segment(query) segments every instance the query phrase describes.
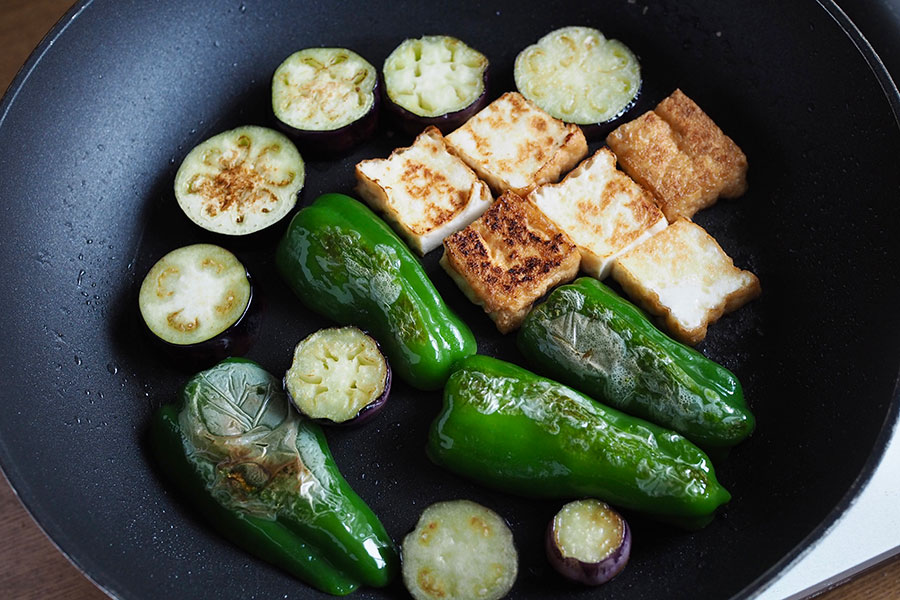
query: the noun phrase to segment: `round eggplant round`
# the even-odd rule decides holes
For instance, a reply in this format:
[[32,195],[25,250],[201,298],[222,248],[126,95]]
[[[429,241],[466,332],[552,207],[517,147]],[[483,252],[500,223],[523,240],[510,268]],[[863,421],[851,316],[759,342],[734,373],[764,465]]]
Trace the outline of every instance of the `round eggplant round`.
[[518,574],[518,557],[512,532],[502,517],[492,510],[475,502],[461,499],[434,503],[423,511],[414,530],[405,537],[402,543],[402,574],[404,583],[411,596],[417,600],[497,600],[507,595],[514,584]]
[[348,326],[320,330],[305,338],[295,347],[292,363],[284,378],[284,387],[294,406],[304,415],[323,424],[358,425],[368,421],[383,407],[389,395],[392,377],[390,366],[374,339],[356,327]]
[[283,61],[275,71],[272,81],[272,108],[281,128],[292,137],[307,155],[328,158],[344,153],[373,135],[377,127],[380,102],[380,94],[377,69],[357,53],[345,48],[307,48],[295,52]]
[[385,105],[396,127],[408,135],[417,135],[428,126],[435,126],[445,135],[456,129],[485,106],[488,100],[488,58],[456,38],[439,35],[404,40],[387,58],[383,66]]
[[184,159],[175,177],[175,196],[180,207],[193,222],[211,232],[232,236],[248,235],[273,225],[287,215],[295,206],[298,194],[304,183],[305,167],[302,157],[292,142],[281,133],[267,128],[252,126],[244,126],[215,135],[192,149]]
[[249,274],[237,258],[226,249],[210,244],[196,244],[173,250],[160,259],[149,271],[142,283],[139,293],[139,308],[146,329],[163,355],[186,368],[193,369],[208,366],[228,357],[242,355],[250,349],[258,337],[261,321],[261,304]]
[[632,51],[620,41],[606,38],[600,31],[590,27],[572,26],[552,31],[520,52],[515,61],[514,70],[515,85],[521,94],[554,117],[580,126],[588,139],[595,139],[612,130],[615,124],[635,106],[641,87],[640,63]]
[[631,533],[627,523],[619,513],[600,500],[586,499],[568,503],[556,514],[548,527],[546,538],[546,551],[548,560],[555,570],[568,579],[588,585],[599,585],[607,582],[623,570],[629,560],[631,545]]

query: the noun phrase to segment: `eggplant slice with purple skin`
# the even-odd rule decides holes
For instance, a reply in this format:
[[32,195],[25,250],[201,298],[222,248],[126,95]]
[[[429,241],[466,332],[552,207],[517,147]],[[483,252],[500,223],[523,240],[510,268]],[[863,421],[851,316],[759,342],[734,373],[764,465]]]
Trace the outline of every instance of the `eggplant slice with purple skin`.
[[607,582],[623,570],[629,560],[631,545],[631,533],[627,523],[620,514],[603,502],[595,499],[584,499],[568,503],[556,514],[548,527],[546,538],[546,549],[548,560],[555,570],[568,579],[588,585],[599,585]]
[[632,51],[620,41],[606,38],[600,31],[589,27],[571,26],[555,30],[545,35],[536,43],[522,50],[516,58],[514,69],[515,84],[520,93],[554,117],[581,126],[587,139],[596,139],[606,134],[635,104],[641,88],[641,73],[639,61]]
[[232,236],[248,235],[275,224],[294,208],[305,177],[305,164],[298,150],[288,138],[274,130],[256,126],[243,126],[214,136],[193,148],[184,159],[175,177],[175,196],[180,207],[194,223],[211,232]]
[[280,125],[306,152],[326,157],[342,154],[371,136],[377,128],[380,101],[376,68],[354,51],[344,48],[307,48],[295,52],[283,61],[275,71],[272,81],[272,105],[274,114]]
[[394,49],[384,62],[383,69],[386,109],[394,118],[396,126],[409,135],[417,135],[428,126],[438,127],[445,135],[461,125],[487,104],[488,58],[456,38],[440,35],[432,35],[414,39],[407,39]]
[[371,419],[384,405],[389,395],[391,383],[391,370],[376,341],[355,326],[321,329],[302,340],[295,348],[292,363],[284,378],[284,386],[289,398],[300,413],[324,424],[358,425]]
[[260,304],[249,275],[242,263],[229,250],[210,244],[196,244],[175,249],[164,256],[149,270],[142,283],[139,293],[139,307],[144,322],[159,349],[171,360],[191,369],[208,366],[228,357],[241,355],[247,352],[258,337],[261,318]]

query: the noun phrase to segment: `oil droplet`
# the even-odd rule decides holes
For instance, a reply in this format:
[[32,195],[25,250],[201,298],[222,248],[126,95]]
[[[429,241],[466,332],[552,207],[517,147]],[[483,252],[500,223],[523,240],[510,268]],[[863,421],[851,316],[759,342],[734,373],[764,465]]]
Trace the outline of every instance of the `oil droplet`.
[[83,280],[83,278],[86,273],[84,269],[81,269],[78,274],[76,284],[77,282],[77,286],[81,287]]
[[75,364],[79,366],[82,364],[82,359],[77,355],[75,355],[74,358]]
[[113,375],[117,375],[119,368],[117,364],[113,362],[109,362],[106,367],[109,373]]

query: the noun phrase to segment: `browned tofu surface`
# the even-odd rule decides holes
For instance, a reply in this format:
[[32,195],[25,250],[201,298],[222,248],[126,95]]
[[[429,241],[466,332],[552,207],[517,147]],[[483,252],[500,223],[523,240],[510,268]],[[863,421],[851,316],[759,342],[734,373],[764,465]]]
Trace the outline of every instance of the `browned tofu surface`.
[[622,169],[639,183],[651,191],[670,223],[679,217],[690,218],[698,211],[715,203],[719,196],[736,197],[746,192],[747,158],[738,146],[689,98],[678,89],[651,111],[611,132],[606,141],[616,155]]
[[668,227],[645,242],[623,254],[613,263],[612,276],[635,302],[652,314],[659,316],[670,335],[685,343],[696,344],[704,339],[709,325],[726,313],[736,309],[759,295],[761,290],[759,280],[753,273],[736,267],[731,259],[713,238],[699,225],[684,219],[679,219]]
[[543,185],[530,193],[528,197],[542,212],[571,237],[581,253],[581,271],[600,279],[605,278],[615,257],[667,227],[667,220],[653,200],[653,196],[624,173],[616,169],[616,158],[608,148],[602,148],[572,171],[560,183]]
[[534,302],[554,286],[573,279],[578,270],[580,256],[572,240],[560,230],[531,203],[508,191],[502,195],[482,216],[467,227],[445,239],[441,264],[470,299],[477,304],[481,304],[503,334],[519,327]]
[[446,137],[447,145],[485,181],[497,195],[509,190],[523,196],[538,185],[557,181],[561,175],[575,166],[587,154],[588,148],[582,131],[577,125],[567,124],[551,116],[516,92],[508,92],[484,108],[459,128]]
[[387,159],[371,159],[362,161],[356,165],[357,192],[370,206],[384,217],[415,251],[422,255],[441,245],[443,238],[469,224],[483,212],[493,201],[489,188],[465,163],[447,149],[444,138],[436,127],[427,127],[415,140],[411,146],[394,150]]

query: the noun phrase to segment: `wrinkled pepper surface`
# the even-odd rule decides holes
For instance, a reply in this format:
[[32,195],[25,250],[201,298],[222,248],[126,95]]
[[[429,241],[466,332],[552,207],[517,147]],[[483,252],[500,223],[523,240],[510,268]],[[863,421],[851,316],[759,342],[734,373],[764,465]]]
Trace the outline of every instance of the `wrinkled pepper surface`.
[[336,466],[320,427],[303,419],[290,406],[279,381],[256,364],[242,359],[229,359],[192,377],[182,390],[179,404],[164,405],[151,419],[151,448],[163,473],[221,534],[254,555],[274,564],[320,590],[335,595],[346,595],[362,585],[385,586],[396,573],[399,561],[396,548],[377,517],[342,477]]
[[537,371],[573,387],[604,403],[676,431],[702,447],[709,449],[730,447],[745,439],[754,429],[755,419],[745,403],[741,385],[733,373],[693,349],[673,340],[658,330],[640,310],[594,278],[582,277],[571,284],[559,287],[539,306],[528,315],[518,335],[517,343],[522,352]]
[[681,435],[607,407],[574,390],[509,363],[477,354],[460,362],[445,386],[443,408],[430,429],[427,451],[433,462],[454,472],[500,490],[526,496],[559,498],[595,497],[624,508],[633,509],[688,528],[695,528],[709,523],[717,507],[731,499],[729,493],[717,482],[712,465],[705,453]]
[[368,331],[382,345],[396,374],[407,383],[419,389],[437,389],[446,381],[454,361],[477,352],[476,341],[471,331],[446,305],[423,270],[422,265],[405,244],[380,218],[361,202],[342,194],[325,194],[296,214],[276,251],[276,264],[283,278],[307,307],[344,325],[355,325]]

